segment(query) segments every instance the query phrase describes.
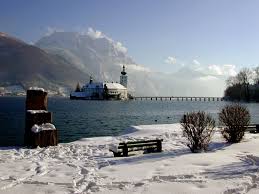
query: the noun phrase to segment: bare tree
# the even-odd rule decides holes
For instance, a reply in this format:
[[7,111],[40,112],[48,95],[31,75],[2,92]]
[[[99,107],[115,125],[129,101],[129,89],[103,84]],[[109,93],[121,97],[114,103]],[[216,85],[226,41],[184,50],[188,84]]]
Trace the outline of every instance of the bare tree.
[[200,112],[194,112],[188,113],[181,118],[181,125],[183,130],[183,134],[186,138],[188,142],[187,145],[190,149],[193,152],[197,152],[206,151],[208,148],[212,135],[214,131],[215,124],[215,120],[209,115],[204,112],[198,111]]
[[246,101],[250,101],[249,85],[249,81],[250,81],[252,77],[252,73],[250,69],[248,68],[243,68],[237,75],[236,77],[237,83],[241,85],[244,90],[244,97]]
[[227,105],[221,110],[219,114],[219,118],[220,124],[225,125],[225,126],[222,131],[221,130],[223,137],[228,141],[226,142],[235,143],[239,142],[242,140],[245,131],[250,122],[250,115],[248,109],[244,106],[242,106],[238,104],[233,104],[231,105]]
[[254,77],[253,78],[254,84],[258,84],[259,82],[259,66],[258,65],[255,69],[254,67]]
[[226,84],[228,88],[229,87],[233,86],[237,84],[237,80],[236,76],[231,76],[226,80]]
[[245,68],[241,69],[241,71],[237,74],[236,78],[238,83],[243,85],[248,84],[249,84],[249,81],[251,78],[252,73],[250,69],[248,68]]

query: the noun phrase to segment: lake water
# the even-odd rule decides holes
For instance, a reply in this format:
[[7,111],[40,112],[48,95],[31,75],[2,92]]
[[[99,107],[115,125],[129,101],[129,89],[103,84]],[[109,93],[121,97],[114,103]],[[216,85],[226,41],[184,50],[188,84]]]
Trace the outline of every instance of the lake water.
[[[90,101],[70,100],[67,98],[48,98],[48,110],[53,112],[53,123],[59,131],[59,142],[71,142],[86,137],[104,136],[111,135],[118,135],[125,129],[133,125],[158,124],[177,123],[183,114],[190,111],[195,111],[202,110],[207,112],[217,119],[217,114],[222,107],[229,102],[216,102],[176,101],[113,101]],[[23,145],[24,128],[25,106],[25,97],[0,97],[0,146]],[[251,114],[251,123],[259,123],[259,104],[254,103],[246,104],[249,109]]]

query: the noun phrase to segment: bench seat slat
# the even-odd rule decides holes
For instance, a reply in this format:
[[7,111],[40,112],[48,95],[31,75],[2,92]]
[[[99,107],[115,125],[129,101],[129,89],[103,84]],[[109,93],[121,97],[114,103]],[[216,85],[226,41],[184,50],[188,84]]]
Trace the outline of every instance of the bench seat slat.
[[[135,144],[127,145],[128,148],[138,147],[142,147],[155,146],[158,144],[156,143],[145,143],[147,144],[143,143],[141,144]],[[119,149],[121,149],[125,147],[120,145],[118,148]]]
[[155,146],[149,146],[147,147],[138,147],[130,148],[129,151],[136,151],[143,150],[151,148],[158,148]]
[[119,145],[124,145],[125,143],[128,144],[133,144],[144,143],[155,142],[159,141],[163,141],[163,139],[158,139],[154,140],[148,140],[138,141],[134,141],[122,143],[119,143]]

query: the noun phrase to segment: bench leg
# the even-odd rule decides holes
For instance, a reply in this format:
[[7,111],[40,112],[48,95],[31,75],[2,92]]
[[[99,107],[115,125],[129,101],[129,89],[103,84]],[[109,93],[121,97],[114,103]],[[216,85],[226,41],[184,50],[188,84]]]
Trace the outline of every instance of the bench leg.
[[162,152],[162,143],[159,139],[157,142],[157,152]]
[[128,156],[128,149],[127,144],[124,144],[123,151],[123,156],[126,157]]

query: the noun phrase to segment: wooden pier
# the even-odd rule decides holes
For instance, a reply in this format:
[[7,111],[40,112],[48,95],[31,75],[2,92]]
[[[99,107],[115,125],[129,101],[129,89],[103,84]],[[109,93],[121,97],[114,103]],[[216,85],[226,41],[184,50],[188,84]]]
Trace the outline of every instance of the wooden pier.
[[222,101],[225,99],[222,97],[193,97],[177,96],[170,96],[172,97],[164,96],[140,96],[138,97],[134,97],[134,100],[149,100],[153,101],[152,100],[156,101],[160,100],[161,101]]

